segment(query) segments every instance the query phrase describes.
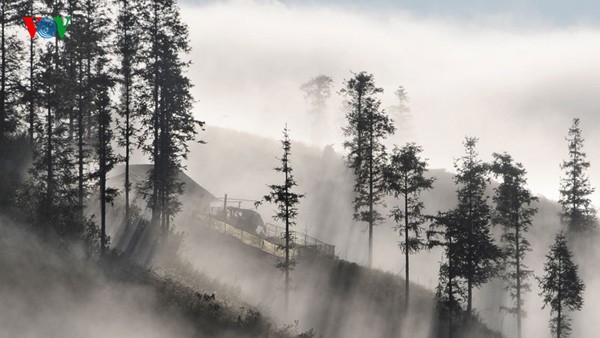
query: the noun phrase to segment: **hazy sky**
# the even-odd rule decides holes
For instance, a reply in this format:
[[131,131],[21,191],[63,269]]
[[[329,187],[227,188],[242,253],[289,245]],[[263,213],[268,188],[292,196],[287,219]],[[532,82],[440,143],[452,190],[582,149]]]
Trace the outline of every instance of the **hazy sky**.
[[[351,73],[364,70],[374,74],[377,84],[385,89],[384,106],[395,104],[393,90],[403,84],[410,97],[413,133],[395,136],[390,142],[400,144],[410,140],[423,145],[432,167],[451,168],[454,158],[462,154],[462,141],[465,135],[480,136],[480,154],[488,160],[492,152],[507,151],[528,168],[530,185],[534,191],[554,199],[558,198],[559,164],[568,152],[564,138],[573,117],[581,117],[586,147],[593,169],[600,168],[599,132],[600,116],[600,4],[589,1],[461,1],[455,2],[429,1],[280,1],[190,1],[183,4],[183,16],[190,26],[193,64],[190,74],[195,85],[196,113],[211,126],[222,126],[278,138],[285,122],[289,123],[293,139],[321,146],[332,142],[341,152],[341,126],[345,124],[339,96],[335,93],[329,103],[329,118],[320,128],[324,134],[315,137],[299,85],[313,76],[323,73],[333,77],[336,93]],[[600,169],[590,173],[593,185],[600,186]],[[594,203],[600,207],[600,191],[594,195]]]

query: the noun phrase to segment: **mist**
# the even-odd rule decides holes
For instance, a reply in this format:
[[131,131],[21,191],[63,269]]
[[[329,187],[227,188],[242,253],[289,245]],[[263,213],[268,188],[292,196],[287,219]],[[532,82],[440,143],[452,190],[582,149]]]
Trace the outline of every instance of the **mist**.
[[[524,262],[533,272],[530,291],[524,294],[523,337],[549,336],[550,310],[544,306],[537,282],[556,234],[567,227],[560,220],[559,192],[562,161],[568,158],[566,137],[573,118],[581,118],[591,186],[600,187],[599,106],[596,97],[600,87],[600,25],[575,9],[561,16],[556,3],[538,12],[513,4],[495,12],[496,5],[442,5],[356,1],[236,0],[187,0],[174,7],[166,0],[167,15],[144,13],[155,20],[152,28],[144,19],[136,23],[134,69],[141,71],[157,67],[154,72],[133,75],[132,102],[125,104],[124,50],[101,50],[123,36],[85,31],[72,35],[74,43],[50,39],[32,47],[31,68],[26,68],[26,49],[9,48],[8,86],[2,85],[2,127],[0,131],[0,305],[0,335],[10,337],[195,337],[348,338],[377,337],[446,338],[449,322],[436,295],[441,263],[447,258],[441,248],[425,249],[411,256],[410,307],[404,287],[405,262],[399,244],[402,239],[389,214],[401,202],[387,195],[378,210],[385,219],[374,228],[373,261],[369,262],[368,225],[353,218],[354,180],[342,130],[348,123],[341,90],[345,81],[362,71],[373,74],[377,86],[383,88],[382,107],[391,113],[399,103],[394,91],[401,85],[408,93],[408,116],[393,115],[397,132],[383,142],[388,150],[412,141],[423,147],[434,188],[421,194],[427,216],[456,207],[455,160],[463,155],[464,136],[478,137],[477,151],[484,162],[492,161],[492,154],[506,151],[527,170],[528,187],[538,199],[532,227],[526,235],[532,246]],[[303,194],[293,228],[297,236],[310,236],[336,248],[333,255],[310,246],[298,247],[298,263],[292,267],[288,307],[282,258],[264,248],[265,241],[275,248],[286,237],[261,235],[256,224],[235,223],[234,232],[220,231],[217,222],[227,228],[229,211],[259,215],[259,221],[283,225],[265,195],[281,181],[282,131],[285,125],[291,139],[291,163],[298,193]],[[516,337],[516,317],[501,309],[513,303],[499,277],[474,290],[474,310],[454,333],[461,338]],[[597,234],[569,242],[585,286],[583,309],[572,314],[573,338],[595,337],[600,329],[600,272],[595,267],[600,255]],[[320,74],[332,77],[331,94],[317,119],[300,86]],[[83,46],[91,53],[74,53],[67,62],[34,67],[33,50],[48,59]],[[123,113],[132,105],[131,154],[125,171]],[[490,206],[499,181],[491,180],[486,192]],[[161,46],[145,35],[161,26]],[[131,177],[131,197],[124,197],[125,173]],[[34,69],[48,85],[34,89]],[[106,3],[101,16],[118,12],[120,7]],[[589,196],[597,209],[600,205],[599,188]],[[20,34],[19,26],[11,22],[7,35]],[[499,241],[503,229],[494,226],[492,236]],[[243,239],[246,232],[259,240],[258,245]],[[29,42],[26,35],[10,41],[14,44]],[[159,50],[166,53],[138,61]],[[96,15],[89,10],[80,17]]]
[[[307,195],[300,205],[298,222],[294,230],[314,236],[336,246],[336,255],[343,259],[367,265],[367,240],[366,225],[352,220],[352,176],[346,167],[342,153],[336,152],[330,146],[322,148],[301,142],[294,142],[292,160],[300,191]],[[269,190],[266,185],[278,179],[278,174],[271,169],[276,166],[281,147],[278,140],[243,132],[214,127],[205,132],[206,145],[198,145],[192,148],[188,173],[191,177],[218,197],[227,193],[229,198],[257,200]],[[259,265],[249,262],[247,256],[228,246],[212,240],[203,240],[198,233],[199,221],[183,221],[186,236],[185,255],[193,265],[239,288],[242,295],[263,306],[284,324],[286,318],[281,316],[281,302],[272,293],[281,292],[282,274],[274,268],[277,260],[261,261]],[[524,263],[533,271],[535,276],[541,276],[546,253],[556,234],[562,227],[559,216],[560,205],[541,195],[535,207],[539,209],[528,237],[533,249]],[[586,287],[584,308],[573,316],[574,337],[590,337],[597,329],[593,320],[599,305],[594,291],[598,283],[598,275],[592,262],[599,257],[592,240],[584,245],[573,245],[577,262],[581,267]],[[478,314],[491,329],[500,331],[508,337],[515,333],[515,316],[500,310],[501,305],[507,306],[511,301],[503,289],[505,284],[498,278],[475,292],[475,307]],[[404,270],[404,261],[398,245],[401,237],[393,228],[393,222],[389,219],[374,229],[374,268],[389,272],[399,288]],[[314,296],[313,283],[317,284],[316,290],[322,289],[323,282],[316,282],[324,272],[314,267],[291,274],[299,289],[293,291],[292,297],[306,305],[297,304],[294,312],[301,325],[315,328],[319,324],[305,314],[317,311],[315,299],[328,299],[336,294]],[[423,199],[428,213],[452,209],[456,203],[455,186],[452,172],[442,169],[432,169],[429,174],[437,179],[433,190],[423,194]],[[526,317],[523,322],[523,334],[527,336],[548,334],[549,311],[541,309],[542,303],[536,281],[534,277],[529,280],[532,290],[524,295]],[[413,283],[433,291],[438,282],[438,266],[443,254],[440,250],[423,251],[411,256]],[[262,205],[257,209],[268,222],[275,211],[273,206]],[[364,332],[353,328],[340,337],[364,337]],[[428,336],[432,327],[421,327],[418,335],[410,331],[412,337]],[[387,208],[379,208],[385,216],[396,201],[389,197],[386,202]],[[334,321],[335,325],[356,321],[347,316],[346,320]],[[359,317],[361,312],[371,313],[359,306],[353,314]],[[255,209],[252,202],[243,202],[241,207]],[[497,184],[493,182],[487,192],[491,197]],[[361,294],[350,293],[345,296],[351,299]],[[499,235],[502,231],[498,227],[493,230]],[[343,310],[330,310],[332,314]],[[388,336],[384,333],[375,336]]]
[[[192,72],[200,99],[195,108],[198,116],[204,116],[209,125],[234,129],[277,140],[284,122],[291,126],[293,140],[313,148],[316,157],[330,143],[338,156],[343,156],[341,127],[345,122],[340,97],[334,94],[329,101],[324,133],[315,137],[299,85],[318,73],[333,76],[335,91],[355,71],[367,70],[375,75],[378,84],[386,90],[383,96],[384,107],[395,104],[393,91],[399,84],[407,88],[412,119],[409,130],[402,130],[389,140],[389,144],[415,141],[422,146],[432,168],[443,168],[451,174],[453,161],[462,151],[461,141],[465,135],[481,137],[478,149],[484,160],[489,160],[493,152],[507,151],[528,170],[529,187],[540,196],[539,211],[529,236],[533,250],[526,263],[539,277],[547,249],[560,226],[557,204],[561,162],[567,157],[565,137],[572,117],[581,117],[587,146],[585,150],[592,164],[600,163],[600,153],[593,145],[598,143],[599,109],[595,94],[600,88],[600,49],[596,43],[600,30],[594,20],[571,20],[558,24],[540,17],[508,11],[470,16],[466,19],[425,11],[412,11],[411,6],[389,6],[381,10],[374,6],[355,7],[313,2],[306,4],[265,1],[225,1],[186,5],[194,48]],[[366,248],[364,227],[349,220],[351,191],[342,187],[328,195],[338,204],[338,222],[330,222],[331,214],[326,212],[316,215],[314,208],[304,207],[298,224],[334,243],[341,257],[364,264]],[[258,163],[247,161],[244,155],[257,153],[233,149],[237,133],[226,137],[207,135],[208,143],[230,143],[224,152],[244,162],[236,176],[220,180],[201,164],[190,163],[190,175],[201,181],[208,173],[207,185],[218,182],[221,192],[244,191],[246,199],[261,196],[261,182],[271,182],[275,175],[269,173],[261,180],[249,173],[253,167],[262,172],[269,168],[267,156]],[[595,292],[598,278],[590,261],[599,257],[593,250],[575,253],[586,277],[586,300],[583,310],[574,317],[574,337],[591,337],[598,331],[593,317],[598,308]],[[502,282],[495,282],[479,291],[479,313],[491,327],[510,335],[514,330],[514,317],[500,311],[497,303],[506,302]],[[385,270],[401,274],[403,264],[390,223],[376,228],[375,265]],[[528,316],[524,323],[524,335],[546,335],[549,311],[542,310],[536,280],[531,279],[532,289],[525,299]],[[440,251],[415,256],[415,282],[433,288],[437,282],[437,263],[441,258]],[[427,196],[428,211],[451,208],[454,188],[447,184],[450,191],[439,197],[439,190]],[[319,191],[305,186],[302,191],[307,193],[307,206]],[[593,186],[600,184],[600,174],[594,169],[589,174]],[[299,154],[295,158],[302,173],[304,163],[315,163]],[[600,190],[591,194],[594,205],[600,206]],[[278,155],[276,142],[272,142],[269,149],[273,157]],[[262,209],[263,218],[270,216]],[[208,158],[211,163],[217,155]]]
[[193,337],[195,332],[191,326],[168,309],[161,307],[156,291],[149,287],[141,284],[136,285],[106,277],[104,270],[91,266],[82,247],[79,252],[68,252],[64,249],[50,246],[30,232],[2,217],[0,221],[0,266],[2,270],[0,288],[0,323],[3,337],[104,337],[108,336],[117,337]]
[[[195,84],[195,112],[211,125],[246,131],[273,138],[279,138],[282,126],[287,121],[297,141],[315,143],[300,85],[318,73],[333,77],[335,93],[341,88],[342,81],[351,77],[350,71],[358,72],[364,70],[374,74],[378,85],[385,90],[383,97],[384,107],[396,104],[393,92],[400,84],[406,88],[412,113],[412,132],[408,135],[400,133],[389,142],[401,144],[409,140],[422,144],[433,168],[451,168],[454,156],[461,153],[461,141],[465,135],[481,136],[479,150],[484,157],[499,151],[508,151],[529,170],[529,184],[533,191],[552,199],[558,199],[559,165],[567,151],[564,136],[573,117],[580,117],[584,124],[584,136],[590,144],[598,144],[599,136],[591,131],[598,128],[600,122],[595,94],[600,88],[600,48],[596,42],[600,29],[591,23],[574,21],[560,25],[520,13],[495,15],[487,12],[468,20],[434,14],[415,13],[400,6],[379,10],[373,5],[369,9],[330,4],[285,4],[275,1],[213,1],[195,5],[186,4],[183,11],[190,28],[193,51],[190,57],[193,63],[190,74]],[[341,126],[345,123],[340,97],[334,93],[330,99],[326,130],[315,145],[335,144],[335,150],[342,151]],[[600,163],[600,153],[592,146],[586,150],[592,163]],[[600,174],[590,172],[592,184],[600,184]],[[595,205],[600,205],[600,191],[593,194]]]

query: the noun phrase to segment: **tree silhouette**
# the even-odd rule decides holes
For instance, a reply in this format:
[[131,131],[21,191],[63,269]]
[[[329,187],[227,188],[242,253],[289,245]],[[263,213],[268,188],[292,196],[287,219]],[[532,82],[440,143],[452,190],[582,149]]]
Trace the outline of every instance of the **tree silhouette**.
[[344,87],[340,92],[346,99],[346,116],[348,124],[343,130],[345,136],[350,138],[344,142],[344,147],[348,149],[347,162],[355,177],[354,190],[355,195],[353,203],[354,209],[354,219],[368,223],[368,265],[372,266],[373,254],[373,227],[384,219],[376,209],[378,205],[382,204],[385,193],[385,183],[383,177],[384,166],[387,161],[387,156],[383,142],[389,135],[394,133],[395,128],[389,116],[380,108],[381,102],[376,96],[384,90],[375,86],[373,75],[365,72],[361,72],[345,82]]
[[555,236],[555,243],[551,246],[550,251],[546,257],[547,260],[544,266],[544,276],[538,279],[544,304],[543,308],[550,307],[552,317],[550,321],[550,327],[552,332],[558,338],[565,338],[569,336],[571,331],[570,318],[567,312],[570,311],[580,310],[583,304],[583,293],[585,286],[578,273],[578,267],[572,261],[572,253],[570,252],[564,232],[561,232]]
[[139,6],[139,1],[123,0],[114,0],[119,7],[119,11],[117,25],[117,40],[116,53],[120,59],[119,72],[118,80],[120,84],[120,99],[118,111],[122,119],[124,120],[119,129],[119,145],[124,148],[124,155],[125,177],[124,187],[125,207],[125,231],[128,232],[130,223],[130,193],[131,189],[130,176],[130,156],[132,152],[132,142],[136,132],[134,124],[134,109],[133,105],[135,100],[136,88],[133,83],[138,79],[139,67],[139,59],[138,50],[140,49],[139,42],[135,35],[142,34],[138,29],[138,24],[135,13],[136,7]]
[[14,31],[9,29],[22,23],[19,13],[19,2],[2,0],[0,4],[0,107],[0,153],[2,150],[2,146],[8,135],[16,130],[19,120],[19,103],[21,100],[22,92],[20,75],[21,63],[23,53],[22,42],[14,35]]
[[189,151],[188,142],[196,139],[198,128],[202,128],[203,122],[196,120],[191,111],[193,100],[190,90],[192,86],[185,72],[190,63],[182,60],[182,54],[190,51],[188,28],[182,21],[178,6],[172,0],[146,0],[139,7],[139,22],[143,26],[139,29],[149,32],[140,38],[140,62],[145,65],[140,74],[139,94],[136,105],[143,130],[138,134],[143,151],[148,154],[153,165],[146,182],[141,189],[143,196],[147,201],[152,213],[151,224],[165,238],[172,229],[170,222],[180,210],[181,204],[179,197],[183,192],[184,186],[178,175],[185,167],[184,162]]
[[311,106],[310,114],[318,116],[323,114],[323,111],[326,107],[326,103],[327,99],[331,96],[331,86],[333,82],[332,78],[326,75],[322,74],[312,78],[307,82],[302,84],[300,88],[304,93],[305,99]]
[[409,98],[408,94],[406,90],[403,86],[399,86],[394,92],[394,96],[396,97],[396,104],[388,107],[390,114],[398,126],[399,131],[406,133],[410,131],[412,127],[411,124],[412,117],[410,113],[410,109],[408,105]]
[[440,212],[435,216],[431,216],[432,222],[427,232],[428,248],[438,247],[442,247],[444,251],[445,260],[440,264],[438,284],[436,288],[436,299],[441,319],[445,317],[448,325],[448,337],[453,338],[455,330],[454,318],[458,317],[461,313],[466,296],[466,286],[463,280],[461,280],[457,274],[457,265],[462,257],[458,256],[459,252],[458,247],[461,243],[457,241],[461,221],[455,209],[447,212]]
[[395,147],[390,157],[390,162],[385,171],[385,176],[387,188],[395,198],[401,197],[403,201],[403,207],[396,206],[392,208],[391,216],[397,224],[396,228],[404,238],[399,245],[405,256],[405,292],[406,296],[405,307],[409,309],[409,278],[410,254],[418,252],[426,246],[422,235],[423,230],[421,226],[427,218],[422,214],[424,205],[420,198],[420,193],[424,190],[431,189],[435,178],[425,178],[427,170],[427,161],[421,158],[422,148],[413,143],[409,143],[401,148]]
[[458,224],[456,236],[458,255],[463,258],[456,263],[456,276],[464,279],[467,286],[467,313],[472,314],[473,288],[478,287],[488,281],[497,274],[499,261],[502,257],[502,253],[499,247],[495,243],[491,233],[491,212],[485,192],[488,182],[488,166],[479,159],[475,148],[478,140],[468,136],[464,143],[466,154],[455,162],[457,173],[454,180],[459,187],[457,191],[458,204],[455,210]]
[[310,106],[308,113],[312,126],[311,131],[313,141],[317,143],[321,140],[321,135],[327,132],[326,124],[328,123],[325,115],[327,107],[327,101],[331,95],[331,88],[333,81],[329,76],[321,74],[302,84],[300,88],[304,95],[305,100]]
[[98,163],[98,169],[97,173],[100,191],[99,193],[100,205],[100,244],[101,254],[105,254],[108,247],[108,237],[106,233],[106,207],[107,203],[112,203],[117,193],[117,189],[107,187],[107,175],[114,167],[119,160],[112,147],[112,143],[114,140],[114,134],[112,130],[112,124],[113,120],[112,115],[113,109],[110,97],[110,91],[113,87],[115,82],[108,69],[108,57],[104,55],[97,58],[91,88],[94,94],[94,108],[97,119],[97,135],[96,152]]
[[532,219],[537,210],[530,205],[537,200],[525,186],[527,181],[525,176],[526,172],[521,163],[514,163],[512,158],[508,153],[500,154],[493,154],[494,160],[491,166],[492,173],[502,181],[495,190],[494,201],[496,206],[493,215],[493,223],[503,225],[504,231],[502,238],[505,270],[503,277],[508,284],[507,289],[511,297],[515,300],[515,304],[507,309],[509,313],[514,313],[517,318],[517,337],[522,337],[521,322],[524,315],[522,298],[523,293],[530,290],[530,286],[526,280],[532,275],[532,271],[527,269],[523,262],[527,252],[531,251],[530,244],[524,236],[532,224]]
[[559,202],[562,207],[561,219],[568,228],[569,234],[579,234],[593,230],[597,228],[596,210],[594,208],[589,197],[594,191],[590,184],[586,171],[590,166],[590,162],[586,160],[586,155],[583,151],[583,144],[584,140],[581,134],[580,120],[575,118],[572,125],[569,130],[569,135],[566,139],[568,142],[569,154],[569,158],[560,165],[564,171],[564,175],[561,179],[560,195]]
[[[39,67],[36,66],[39,61],[39,48],[35,43],[35,39],[31,38],[29,41],[27,62],[28,66],[27,79],[27,88],[23,84],[21,87],[23,92],[21,104],[26,107],[27,115],[26,120],[28,137],[30,145],[34,144],[35,131],[37,120],[37,107],[41,104],[38,92],[36,86],[35,79],[39,77]],[[18,0],[14,3],[18,10],[20,16],[17,20],[21,21],[23,16],[25,15],[33,17],[39,13],[37,11],[40,6],[39,1],[33,0]]]
[[290,157],[291,153],[291,142],[289,138],[289,131],[286,124],[283,133],[283,140],[281,141],[283,150],[283,155],[281,159],[281,165],[273,169],[277,172],[284,174],[284,180],[283,184],[278,184],[268,185],[271,190],[269,194],[264,196],[263,200],[270,203],[276,204],[278,209],[272,219],[281,221],[285,223],[285,232],[283,235],[285,242],[284,251],[285,249],[285,261],[276,265],[285,272],[285,307],[287,312],[289,306],[290,272],[294,267],[296,263],[295,259],[290,257],[290,251],[293,246],[294,239],[291,235],[291,227],[295,225],[295,222],[298,212],[297,206],[300,200],[304,195],[293,192],[292,190],[297,184],[293,175]]

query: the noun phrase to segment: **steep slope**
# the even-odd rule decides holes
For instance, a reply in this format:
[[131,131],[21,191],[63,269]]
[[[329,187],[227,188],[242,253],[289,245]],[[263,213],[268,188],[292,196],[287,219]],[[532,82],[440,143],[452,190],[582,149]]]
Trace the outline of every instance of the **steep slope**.
[[[394,274],[368,268],[337,258],[319,255],[301,256],[292,274],[293,291],[290,296],[291,305],[288,313],[283,306],[282,273],[275,266],[278,260],[269,254],[244,244],[237,239],[211,230],[197,223],[190,222],[185,225],[187,248],[184,253],[199,270],[239,289],[239,297],[259,306],[262,310],[276,318],[281,325],[295,321],[302,331],[312,329],[323,337],[347,337],[394,337],[437,338],[446,336],[445,324],[436,316],[433,291],[413,284],[413,305],[408,313],[404,312],[403,279]],[[461,337],[501,337],[479,323],[470,330],[462,333]]]
[[[320,149],[292,142],[292,163],[299,186],[297,190],[307,194],[301,202],[296,230],[303,232],[335,245],[340,258],[362,264],[366,263],[367,241],[365,226],[352,220],[352,175],[346,168],[340,150],[331,146]],[[271,169],[278,164],[276,157],[281,153],[279,141],[245,133],[219,128],[209,128],[204,136],[209,145],[196,145],[192,147],[187,174],[216,196],[222,196],[225,192],[230,196],[248,199],[258,199],[269,189],[265,186],[282,179]],[[529,235],[533,251],[525,261],[538,275],[541,270],[543,259],[552,238],[561,226],[557,215],[560,210],[556,203],[540,196],[540,200],[536,206],[539,211],[535,218],[533,227]],[[489,327],[509,333],[513,331],[514,317],[500,310],[501,305],[508,301],[502,281],[496,280],[476,292],[475,308]],[[375,228],[374,267],[402,275],[404,265],[398,245],[399,237],[390,220]],[[428,213],[448,210],[455,205],[455,187],[452,173],[442,169],[435,169],[430,172],[436,179],[433,190],[422,195]],[[435,287],[441,253],[438,249],[413,255],[411,268],[413,281],[431,290]],[[546,314],[539,311],[541,307],[535,287],[526,297],[527,313],[538,314],[528,319],[525,332],[535,332],[536,327],[545,327]],[[265,205],[258,209],[266,220],[273,214],[273,206]],[[392,199],[387,199],[388,208],[397,203]],[[489,194],[493,193],[494,182],[489,189]],[[383,207],[382,211],[385,215],[388,209]],[[496,233],[500,235],[501,229],[496,228]]]
[[212,337],[228,338],[237,337],[292,337],[291,330],[279,330],[254,308],[225,296],[230,292],[227,287],[205,276],[174,266],[168,270],[150,270],[133,265],[118,257],[112,257],[102,261],[87,257],[82,247],[47,244],[60,242],[56,239],[43,240],[0,217],[0,320],[0,336],[7,337]]

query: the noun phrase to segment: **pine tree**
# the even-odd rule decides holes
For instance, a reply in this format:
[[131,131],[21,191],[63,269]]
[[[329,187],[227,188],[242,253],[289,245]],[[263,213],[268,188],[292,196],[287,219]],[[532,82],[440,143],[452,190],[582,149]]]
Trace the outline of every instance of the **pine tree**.
[[447,321],[448,329],[448,337],[453,338],[455,330],[455,318],[461,316],[466,296],[466,286],[463,280],[461,280],[457,274],[457,266],[462,258],[459,255],[459,250],[458,246],[462,244],[458,240],[458,236],[460,225],[460,220],[455,209],[447,212],[440,212],[435,216],[431,216],[432,222],[427,232],[428,248],[443,247],[445,259],[440,265],[438,286],[436,288],[436,298],[440,317]]
[[331,86],[333,82],[332,78],[326,75],[321,74],[302,84],[300,88],[304,93],[305,100],[311,105],[310,115],[319,116],[323,114],[327,105],[326,103],[331,95]]
[[99,34],[94,31],[100,22],[105,22],[105,18],[97,13],[97,8],[103,1],[99,1],[93,4],[87,0],[69,2],[69,11],[72,17],[70,24],[71,28],[68,32],[68,36],[64,40],[65,51],[61,57],[64,68],[65,78],[62,83],[62,108],[67,111],[69,122],[69,138],[72,142],[76,150],[77,186],[78,203],[82,213],[87,195],[90,178],[90,173],[87,169],[91,161],[91,146],[95,139],[91,131],[97,126],[96,120],[91,118],[92,113],[93,93],[91,86],[91,76],[93,60],[96,56],[98,49],[101,44],[98,38]]
[[22,144],[25,140],[21,131],[21,117],[23,94],[23,86],[22,79],[24,51],[22,47],[22,43],[16,34],[21,33],[20,26],[22,22],[21,14],[25,5],[24,0],[14,1],[1,0],[0,7],[0,100],[0,183],[0,209],[6,212],[15,207],[15,199],[19,186],[18,182],[26,168],[31,148],[30,144]]
[[547,260],[544,266],[544,276],[539,278],[540,294],[543,298],[544,304],[543,308],[550,307],[552,317],[550,321],[550,327],[552,332],[558,338],[565,338],[569,336],[571,331],[570,318],[568,311],[580,310],[583,304],[583,293],[585,286],[578,273],[578,267],[572,261],[572,253],[570,252],[564,232],[560,232],[555,239],[555,243],[551,246],[549,254],[546,256]]
[[476,138],[467,137],[464,142],[466,154],[455,162],[457,173],[454,180],[459,187],[457,191],[458,203],[455,211],[459,226],[455,238],[457,245],[458,255],[463,258],[456,265],[456,276],[464,279],[467,286],[467,313],[472,313],[473,289],[480,286],[488,281],[497,274],[499,261],[502,257],[502,252],[495,242],[491,234],[491,211],[485,194],[485,190],[488,183],[488,166],[479,159],[475,148],[477,142]]
[[[21,87],[23,91],[21,104],[26,109],[27,115],[26,120],[28,137],[30,146],[34,144],[36,117],[37,119],[37,107],[41,104],[35,85],[35,79],[39,77],[39,67],[35,67],[39,61],[38,53],[39,49],[35,42],[36,41],[34,37],[30,37],[28,42],[27,69],[27,86],[23,85]],[[22,16],[28,16],[33,17],[38,15],[37,9],[40,7],[39,1],[33,0],[21,0],[16,2],[16,7],[18,8],[19,20],[22,21]]]
[[0,112],[0,151],[2,151],[2,145],[9,134],[16,131],[19,121],[19,105],[22,93],[20,74],[22,67],[21,61],[23,52],[21,43],[10,29],[20,24],[22,20],[19,15],[19,7],[20,3],[13,1],[1,0],[0,5]]
[[526,280],[532,275],[532,271],[525,266],[524,259],[527,252],[531,251],[531,247],[525,236],[532,224],[532,219],[537,210],[530,205],[538,200],[526,187],[526,172],[521,163],[514,163],[512,157],[508,154],[498,154],[493,154],[494,161],[491,167],[493,174],[501,179],[500,185],[495,190],[494,201],[496,206],[493,216],[493,223],[504,226],[504,232],[502,236],[505,269],[503,277],[507,283],[507,289],[511,297],[515,302],[514,306],[507,308],[508,312],[517,315],[517,337],[522,337],[521,322],[524,315],[523,306],[523,294],[531,289]]
[[135,136],[134,117],[134,109],[133,105],[135,100],[134,82],[137,80],[138,66],[138,57],[137,52],[140,47],[136,35],[142,34],[137,28],[139,24],[136,19],[135,11],[137,6],[139,6],[139,1],[121,0],[115,0],[119,8],[119,14],[117,20],[117,48],[116,52],[120,59],[119,74],[120,91],[119,114],[123,120],[122,125],[119,129],[119,145],[124,148],[124,155],[125,177],[124,187],[125,199],[125,221],[126,233],[129,229],[130,219],[130,193],[131,189],[130,176],[130,156],[132,152],[132,141]]
[[[69,127],[68,120],[58,109],[59,92],[61,88],[60,82],[62,77],[61,69],[57,66],[56,61],[45,65],[40,77],[35,83],[39,83],[40,96],[44,102],[46,113],[46,119],[41,119],[37,127],[39,136],[34,147],[34,162],[30,171],[36,192],[32,198],[37,199],[36,223],[46,228],[52,227],[55,232],[61,236],[68,237],[77,237],[83,233],[83,221],[81,217],[81,207],[77,201],[78,192],[76,187],[77,177],[73,169],[76,168],[74,149],[69,136]],[[52,60],[57,56],[56,44],[49,44],[42,54],[43,59]],[[39,194],[40,190],[44,194]]]
[[400,148],[395,147],[390,158],[390,162],[385,171],[386,187],[395,198],[401,197],[403,201],[403,208],[396,206],[392,209],[391,216],[397,224],[396,228],[404,239],[399,245],[405,256],[405,293],[406,297],[405,306],[408,311],[410,298],[409,287],[409,261],[410,254],[418,252],[426,246],[422,234],[423,230],[422,225],[426,219],[422,212],[424,205],[419,196],[423,190],[431,189],[435,179],[425,177],[427,170],[427,161],[421,158],[422,148],[413,143],[409,143]]
[[399,127],[399,130],[405,133],[411,130],[411,121],[412,117],[410,113],[410,109],[408,105],[409,98],[406,90],[403,86],[399,86],[394,92],[394,96],[396,97],[396,104],[389,107],[388,109],[392,117],[396,122]]
[[385,191],[383,176],[383,169],[387,161],[385,147],[382,142],[390,135],[394,133],[395,128],[391,120],[384,110],[380,108],[381,102],[377,96],[384,90],[375,86],[373,75],[361,72],[345,82],[344,87],[340,92],[346,99],[346,117],[349,123],[343,130],[345,136],[350,138],[344,142],[344,147],[348,149],[347,162],[355,177],[354,191],[355,195],[354,202],[354,219],[368,223],[368,265],[372,266],[373,254],[373,227],[384,219],[376,209],[378,205],[382,204]]
[[[40,59],[45,61],[36,66],[39,72],[30,71],[30,77],[33,73],[36,92],[34,96],[43,110],[43,116],[37,119],[33,119],[35,132],[39,136],[34,139],[34,152],[33,164],[30,170],[30,188],[24,192],[22,198],[30,200],[29,204],[33,209],[31,221],[38,225],[44,231],[51,231],[65,238],[80,238],[85,234],[87,224],[82,215],[82,205],[77,202],[78,192],[77,188],[76,161],[75,151],[70,132],[72,82],[68,78],[68,71],[70,64],[69,58],[62,58],[67,46],[57,35],[53,40],[49,40],[45,45],[44,49],[39,52]],[[65,10],[63,2],[53,1],[44,1],[51,16],[60,16]]]
[[139,6],[140,22],[146,26],[139,28],[148,32],[140,42],[140,62],[146,65],[140,75],[141,85],[135,89],[141,92],[136,98],[138,112],[143,130],[139,136],[142,149],[149,155],[153,165],[142,192],[152,212],[151,224],[165,237],[171,229],[170,221],[180,209],[181,204],[177,197],[183,193],[183,184],[179,178],[179,174],[185,167],[184,162],[189,151],[188,142],[194,140],[203,123],[194,118],[191,111],[193,101],[190,93],[191,83],[184,73],[190,63],[181,59],[181,54],[189,52],[188,30],[186,25],[182,22],[177,5],[171,0],[148,0]]
[[[27,132],[30,146],[34,144],[34,138],[36,134],[36,127],[38,116],[38,108],[42,103],[39,93],[37,89],[35,80],[40,77],[40,67],[37,66],[40,61],[39,56],[40,50],[35,37],[31,37],[28,43],[27,68],[27,86],[21,85],[23,92],[21,104],[26,111],[26,118]],[[18,12],[22,16],[28,16],[33,17],[39,14],[37,9],[41,7],[39,1],[33,0],[22,0],[17,2]]]
[[560,195],[559,202],[562,207],[562,212],[561,217],[562,221],[567,227],[570,234],[581,234],[596,229],[597,225],[596,211],[591,203],[590,196],[594,191],[590,184],[586,171],[590,166],[590,162],[586,160],[586,155],[583,151],[583,144],[584,140],[581,134],[580,123],[579,119],[575,118],[572,125],[569,130],[569,137],[567,137],[569,152],[569,159],[562,162],[561,167],[565,172],[561,180]]
[[299,87],[304,94],[304,100],[311,106],[308,112],[308,116],[312,126],[311,129],[311,138],[315,143],[319,143],[321,140],[321,135],[325,134],[327,130],[327,120],[326,115],[327,105],[327,101],[331,95],[331,88],[333,81],[331,77],[321,74],[304,83]]
[[300,200],[305,195],[296,193],[292,191],[297,184],[293,175],[290,156],[291,156],[291,142],[289,138],[289,131],[286,124],[283,133],[282,147],[283,149],[283,155],[281,159],[281,166],[274,168],[275,171],[284,175],[284,180],[283,184],[273,184],[268,186],[271,190],[269,194],[263,197],[264,201],[271,203],[276,204],[278,209],[273,218],[285,223],[285,232],[283,235],[285,242],[284,251],[285,249],[285,261],[278,264],[278,267],[285,272],[285,309],[288,310],[289,304],[290,278],[290,271],[294,268],[296,261],[290,257],[290,251],[293,247],[294,238],[292,238],[291,227],[295,226],[295,221],[298,214],[297,206]]
[[119,159],[114,152],[111,144],[113,140],[112,123],[112,110],[110,98],[110,90],[114,85],[114,81],[107,68],[108,60],[106,56],[100,56],[96,62],[94,78],[92,83],[91,88],[95,94],[94,103],[94,108],[97,119],[97,134],[96,153],[98,160],[98,170],[97,174],[100,188],[100,217],[101,221],[100,226],[101,253],[104,254],[108,246],[108,238],[106,232],[106,203],[112,203],[116,194],[117,190],[113,188],[107,187],[107,174],[112,170]]
[[[110,32],[109,5],[108,1],[96,1],[86,0],[82,5],[80,19],[82,24],[74,27],[78,29],[75,38],[71,40],[79,49],[79,54],[76,59],[79,91],[78,100],[77,128],[78,134],[78,177],[79,203],[83,204],[85,191],[89,190],[83,184],[89,180],[94,180],[99,188],[98,192],[100,216],[100,255],[106,254],[109,240],[106,232],[106,205],[114,200],[117,190],[107,186],[107,176],[119,160],[112,147],[114,141],[113,124],[113,114],[114,108],[111,100],[112,92],[115,82],[110,63],[111,41],[108,37]],[[90,161],[94,165],[89,174],[84,172],[83,166],[89,167]],[[91,156],[91,150],[95,151],[95,157]]]

